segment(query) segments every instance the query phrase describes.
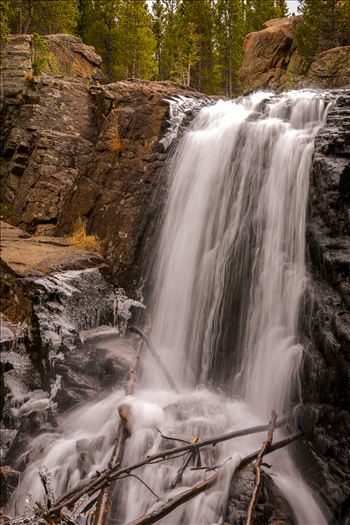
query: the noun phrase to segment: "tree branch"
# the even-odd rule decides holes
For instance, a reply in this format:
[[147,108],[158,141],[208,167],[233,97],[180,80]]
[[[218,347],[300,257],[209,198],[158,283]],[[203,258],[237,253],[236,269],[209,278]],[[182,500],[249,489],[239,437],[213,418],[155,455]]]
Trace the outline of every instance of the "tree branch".
[[150,340],[143,331],[138,328],[134,326],[130,326],[130,331],[135,333],[139,335],[145,342],[148,349],[160,368],[167,381],[169,385],[172,390],[178,393],[179,392],[173,379],[169,371],[161,359],[159,355],[152,344]]
[[[107,469],[96,477],[88,482],[73,490],[55,502],[51,508],[48,514],[53,517],[59,515],[60,510],[65,506],[70,507],[83,495],[87,493],[90,496],[103,488],[108,486],[111,482],[132,471],[161,458],[172,459],[172,457],[184,452],[196,450],[209,446],[214,446],[219,443],[236,438],[264,431],[268,429],[269,425],[259,425],[261,426],[252,427],[204,440],[194,444],[188,444],[173,448],[160,452],[148,457],[141,461],[128,467],[120,468],[120,464]],[[282,426],[289,421],[289,417],[281,417],[276,423],[276,427]]]
[[[192,487],[169,499],[158,509],[133,521],[128,523],[127,525],[151,525],[170,513],[178,507],[216,484],[219,479],[220,472],[216,472],[205,480],[201,481]],[[296,433],[271,445],[265,453],[266,455],[289,444],[298,439],[302,436],[302,433]],[[235,471],[236,472],[244,467],[259,456],[262,450],[258,450],[241,459]]]
[[247,518],[246,525],[253,525],[253,519],[255,510],[262,485],[262,473],[261,468],[263,457],[268,451],[272,443],[274,429],[277,418],[277,413],[273,410],[271,414],[271,419],[269,425],[268,434],[266,439],[263,443],[262,447],[259,453],[254,467],[256,478],[255,486],[253,492],[248,508],[247,513]]

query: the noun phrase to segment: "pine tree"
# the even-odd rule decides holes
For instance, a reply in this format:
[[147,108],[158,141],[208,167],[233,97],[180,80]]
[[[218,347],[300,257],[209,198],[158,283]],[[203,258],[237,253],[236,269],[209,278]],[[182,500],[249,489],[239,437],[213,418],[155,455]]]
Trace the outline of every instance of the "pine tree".
[[5,42],[10,31],[10,28],[8,24],[9,23],[9,19],[11,15],[11,10],[9,0],[0,0],[0,43]]
[[162,70],[162,55],[164,40],[164,34],[165,18],[164,5],[162,0],[154,0],[152,7],[152,12],[153,16],[152,29],[155,40],[155,58],[157,65],[157,73],[156,78],[159,80],[163,78],[164,74]]
[[79,6],[80,12],[80,16],[78,26],[79,34],[84,42],[95,47],[97,53],[101,55],[103,63],[103,69],[107,80],[111,81],[115,80],[115,69],[118,61],[120,50],[118,47],[118,36],[117,21],[120,14],[121,0],[94,0],[94,3],[89,0],[80,0]]
[[177,16],[177,9],[179,0],[163,0],[163,17],[165,29],[164,29],[162,46],[161,63],[162,79],[169,79],[173,77],[174,71],[176,68],[176,47],[178,43],[178,28],[179,26]]
[[286,17],[289,15],[289,11],[288,7],[287,2],[286,0],[277,0],[276,2],[276,6],[278,13],[279,17]]
[[74,33],[77,25],[79,13],[78,8],[78,0],[53,0],[49,1],[43,0],[13,0],[11,4],[12,10],[12,15],[9,20],[11,32],[24,34],[29,33],[47,34],[58,33]]
[[349,30],[350,14],[349,0],[299,0],[298,10],[303,14],[303,23],[299,25],[297,35],[298,49],[305,58],[307,66],[311,63],[315,55],[318,53],[337,46],[350,44],[350,34]]
[[156,43],[154,35],[152,31],[152,17],[148,10],[146,0],[121,0],[120,12],[117,26],[118,30],[118,41],[120,48],[119,58],[118,63],[115,68],[115,74],[116,78],[121,78],[135,77],[145,79],[153,79],[156,75],[156,64],[155,59]]
[[216,6],[216,34],[219,64],[221,72],[221,79],[222,89],[226,96],[230,97],[239,91],[239,87],[238,76],[243,54],[243,41],[245,32],[243,12],[243,3],[239,0],[218,0]]
[[258,31],[262,29],[266,21],[276,18],[280,18],[288,15],[288,8],[286,0],[246,0],[244,10],[245,14],[246,32]]

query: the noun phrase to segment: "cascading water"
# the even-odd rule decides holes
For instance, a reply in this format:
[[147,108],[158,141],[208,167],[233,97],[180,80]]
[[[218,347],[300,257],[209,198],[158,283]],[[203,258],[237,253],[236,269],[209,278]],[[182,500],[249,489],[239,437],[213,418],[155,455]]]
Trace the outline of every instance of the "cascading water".
[[[267,421],[272,408],[281,414],[288,410],[302,351],[296,337],[299,304],[305,280],[305,221],[309,174],[314,138],[326,115],[327,104],[323,95],[308,90],[278,95],[259,93],[234,101],[222,101],[201,109],[175,151],[170,170],[170,186],[154,274],[154,292],[150,310],[152,319],[151,338],[181,390],[180,395],[167,391],[159,370],[147,361],[143,371],[143,390],[137,391],[137,399],[127,399],[133,408],[132,434],[127,443],[124,463],[129,464],[166,446],[156,427],[167,435],[188,439],[195,435],[203,438]],[[221,523],[228,487],[229,473],[241,456],[261,446],[262,434],[225,443],[201,457],[204,464],[215,465],[228,461],[218,485],[205,494],[197,497],[163,519],[160,523],[208,524]],[[291,505],[296,523],[303,525],[326,525],[326,519],[298,472],[286,449],[271,455],[274,479]],[[68,425],[43,450],[36,462],[51,467],[55,492],[59,494],[96,469],[96,460],[83,472],[76,464],[72,481],[62,474],[63,451],[74,450],[76,428]],[[109,524],[125,524],[159,505],[157,498],[137,478],[118,482],[115,510]],[[165,500],[203,478],[203,471],[186,470],[180,483],[172,488],[172,483],[184,458],[139,469],[138,474],[160,499]],[[84,438],[99,443],[88,448],[105,466],[111,444],[111,438],[96,440],[102,425],[100,418],[96,425],[91,422]],[[24,473],[22,482],[10,505],[20,507],[33,475],[33,465]],[[105,418],[111,418],[113,404],[121,397],[118,393],[106,398]],[[219,386],[226,394],[207,389],[203,384]],[[34,499],[40,496],[40,488],[31,486]],[[106,434],[113,436],[113,425],[106,425]]]
[[[229,427],[237,426],[237,417],[253,422],[257,419],[266,419],[274,407],[281,415],[287,408],[303,349],[296,339],[299,304],[305,280],[305,224],[309,172],[312,156],[314,138],[326,115],[327,107],[323,96],[312,91],[299,91],[277,96],[261,92],[237,101],[222,101],[201,110],[176,152],[172,161],[170,188],[161,237],[151,313],[152,321],[151,338],[163,356],[178,383],[185,389],[211,380],[245,402],[232,406],[222,404],[220,412],[226,415]],[[279,472],[276,481],[283,490],[299,523],[318,525],[326,522],[312,495],[299,476],[288,454],[284,452],[276,457],[273,464]],[[184,523],[213,523],[215,519],[208,505],[196,502],[176,517]],[[205,434],[209,433],[210,424],[221,430],[215,411],[207,413],[204,402],[202,416],[206,418]],[[153,370],[146,372],[146,385],[163,379]],[[199,434],[193,418],[184,435]],[[146,510],[144,504],[126,518],[131,519]],[[129,487],[133,502],[141,499]],[[228,447],[225,455],[232,455],[232,448]],[[174,514],[169,522],[178,522]],[[218,497],[216,511],[221,508]],[[201,505],[202,515],[197,514]]]

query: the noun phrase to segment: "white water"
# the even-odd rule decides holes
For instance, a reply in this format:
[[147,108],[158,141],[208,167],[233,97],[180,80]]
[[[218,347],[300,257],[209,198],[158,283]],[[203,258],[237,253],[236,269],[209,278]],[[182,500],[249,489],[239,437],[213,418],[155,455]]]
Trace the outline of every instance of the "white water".
[[[280,415],[288,410],[303,350],[296,337],[299,303],[305,280],[305,219],[308,189],[308,177],[314,138],[326,115],[326,105],[321,95],[307,90],[276,96],[262,92],[234,102],[222,101],[201,110],[178,146],[171,164],[169,193],[158,251],[151,316],[152,320],[151,338],[181,389],[181,395],[169,392],[158,369],[150,361],[144,369],[144,390],[137,393],[138,399],[128,399],[135,411],[137,424],[127,445],[124,461],[127,465],[168,445],[154,427],[160,428],[164,434],[190,440],[194,434],[202,438],[267,421],[273,407]],[[120,397],[110,397],[101,405],[92,405],[87,430],[81,427],[81,421],[64,427],[61,435],[42,451],[38,460],[25,473],[16,499],[19,509],[21,497],[29,490],[36,499],[40,494],[40,486],[30,481],[39,462],[52,469],[56,493],[62,493],[66,488],[54,473],[58,465],[64,465],[64,456],[74,449],[77,434],[91,440],[98,436],[104,423],[106,436],[88,473],[107,461],[115,427],[110,418],[113,403]],[[188,503],[163,519],[161,523],[198,525],[220,523],[227,495],[229,474],[240,456],[260,447],[264,436],[260,434],[222,444],[202,457],[203,464],[218,465],[230,457],[219,485]],[[274,479],[287,497],[299,525],[324,525],[326,521],[310,490],[303,481],[286,449],[269,457]],[[159,504],[149,490],[136,478],[118,483],[118,506],[109,523],[127,523]],[[147,467],[136,472],[163,501],[203,478],[203,471],[186,471],[183,481],[172,490],[171,484],[184,458]],[[197,385],[212,383],[223,388],[227,394],[222,394]],[[87,474],[76,468],[73,482]],[[103,405],[103,411],[94,422],[93,409],[99,411]]]

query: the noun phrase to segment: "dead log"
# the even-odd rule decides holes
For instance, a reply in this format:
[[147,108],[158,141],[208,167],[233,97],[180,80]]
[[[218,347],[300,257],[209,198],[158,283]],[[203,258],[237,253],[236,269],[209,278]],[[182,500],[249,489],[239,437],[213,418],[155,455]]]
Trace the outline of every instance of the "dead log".
[[[158,509],[133,521],[128,523],[127,525],[151,525],[170,513],[178,507],[192,499],[194,497],[208,489],[217,483],[221,472],[216,472],[205,480],[201,481],[192,487],[169,499]],[[302,436],[302,433],[296,433],[269,446],[268,450],[264,454],[269,454],[276,450],[280,449],[298,439]],[[241,459],[235,471],[241,469],[258,457],[261,452],[261,448]]]
[[246,525],[253,525],[254,514],[261,489],[262,485],[262,473],[261,468],[263,457],[268,451],[272,443],[274,429],[277,418],[277,415],[275,411],[272,411],[271,418],[269,426],[267,438],[263,443],[262,447],[258,455],[254,468],[256,479],[255,485],[251,499],[248,507],[247,514],[247,518]]
[[145,342],[148,349],[160,368],[169,385],[172,390],[178,393],[179,392],[177,388],[174,380],[169,371],[161,359],[150,340],[143,331],[138,328],[132,325],[129,330],[139,335]]
[[[59,516],[60,510],[66,506],[68,508],[75,504],[80,497],[86,494],[90,496],[106,487],[113,481],[128,476],[134,470],[148,464],[153,464],[161,460],[167,460],[184,453],[200,449],[209,446],[214,446],[218,443],[251,434],[262,432],[268,430],[269,425],[259,425],[261,426],[252,427],[236,431],[192,444],[187,444],[157,453],[131,466],[120,468],[120,465],[111,466],[102,473],[98,473],[97,477],[69,492],[54,503],[47,515],[52,517]],[[289,421],[289,417],[280,417],[276,423],[276,427],[280,427],[284,425]],[[254,457],[248,463],[255,459],[255,455]]]

